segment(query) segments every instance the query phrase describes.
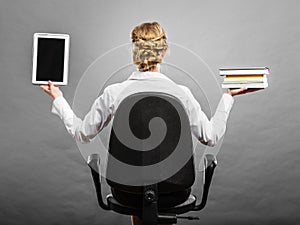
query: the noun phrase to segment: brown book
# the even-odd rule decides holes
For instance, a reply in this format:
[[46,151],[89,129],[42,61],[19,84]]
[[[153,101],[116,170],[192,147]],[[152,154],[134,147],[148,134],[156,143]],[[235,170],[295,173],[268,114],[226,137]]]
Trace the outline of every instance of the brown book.
[[226,77],[224,79],[224,83],[236,83],[238,82],[243,83],[247,83],[252,82],[250,83],[257,82],[263,82],[266,78],[266,76],[264,75],[226,75]]
[[247,79],[252,79],[250,80],[257,79],[263,79],[264,77],[264,75],[262,74],[258,74],[260,75],[226,75],[226,79],[230,80],[234,80]]

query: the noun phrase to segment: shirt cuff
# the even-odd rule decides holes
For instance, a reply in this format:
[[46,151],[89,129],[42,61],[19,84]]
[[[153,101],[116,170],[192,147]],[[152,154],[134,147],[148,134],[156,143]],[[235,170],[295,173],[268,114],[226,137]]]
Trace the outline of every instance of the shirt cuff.
[[227,93],[225,93],[224,92],[223,97],[225,100],[226,101],[232,105],[234,103],[234,99],[233,96]]
[[54,99],[52,103],[52,107],[51,112],[56,115],[57,115],[62,119],[66,119],[72,115],[72,110],[69,105],[65,98],[62,96],[60,96],[55,99]]
[[63,98],[64,97],[60,96],[56,98],[55,98],[52,103],[52,105],[51,112],[56,115],[59,115],[59,111],[61,110],[58,110],[62,107],[60,107],[63,103]]
[[234,98],[230,94],[224,93],[222,96],[222,98],[219,105],[217,110],[219,111],[223,111],[227,113],[229,113],[230,112],[234,102]]

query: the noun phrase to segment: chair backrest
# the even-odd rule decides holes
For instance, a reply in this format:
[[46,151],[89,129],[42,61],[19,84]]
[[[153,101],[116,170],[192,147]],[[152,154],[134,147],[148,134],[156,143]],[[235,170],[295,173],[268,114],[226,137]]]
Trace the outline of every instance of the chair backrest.
[[126,97],[119,105],[114,116],[110,137],[109,146],[109,153],[107,165],[106,176],[107,183],[113,188],[133,193],[142,193],[144,185],[158,183],[158,193],[170,193],[184,190],[191,187],[195,180],[195,174],[193,154],[193,146],[189,119],[185,110],[180,100],[175,97],[165,93],[153,92],[141,92]]

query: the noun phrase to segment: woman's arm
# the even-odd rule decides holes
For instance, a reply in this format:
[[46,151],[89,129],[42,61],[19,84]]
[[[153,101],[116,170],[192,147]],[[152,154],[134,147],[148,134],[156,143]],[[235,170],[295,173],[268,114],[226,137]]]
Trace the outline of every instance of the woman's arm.
[[53,98],[52,112],[60,117],[64,123],[67,130],[71,135],[75,139],[83,143],[89,142],[107,125],[111,118],[112,112],[112,100],[107,90],[102,95],[95,100],[90,110],[84,118],[83,120],[77,117],[73,111],[70,106],[64,98],[62,93],[59,88],[49,81],[48,85],[42,85],[40,86],[47,94]]
[[201,108],[200,105],[194,97],[189,89],[187,87],[186,93],[188,94],[190,101],[188,108],[190,119],[192,133],[197,137],[200,142],[211,147],[215,146],[222,137],[226,130],[226,126],[230,111],[234,102],[233,96],[244,94],[250,92],[256,91],[261,89],[249,89],[245,88],[237,89],[228,89],[226,93],[224,93],[220,100],[215,113],[211,119],[209,120]]

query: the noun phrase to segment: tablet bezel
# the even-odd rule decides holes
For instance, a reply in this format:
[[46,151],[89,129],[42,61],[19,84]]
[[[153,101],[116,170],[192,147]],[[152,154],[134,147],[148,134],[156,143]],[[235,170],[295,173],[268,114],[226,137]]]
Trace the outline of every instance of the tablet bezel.
[[70,39],[70,35],[66,34],[52,33],[34,33],[33,38],[33,58],[32,77],[32,83],[35,84],[48,84],[48,81],[37,81],[36,78],[37,66],[37,62],[38,42],[39,38],[59,39],[63,39],[65,40],[64,53],[64,62],[63,77],[63,81],[61,82],[56,81],[52,81],[53,84],[60,85],[66,85],[68,84],[68,80],[69,60],[69,53]]

